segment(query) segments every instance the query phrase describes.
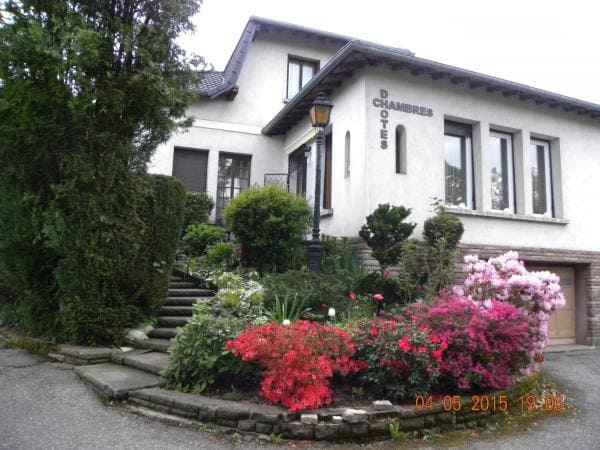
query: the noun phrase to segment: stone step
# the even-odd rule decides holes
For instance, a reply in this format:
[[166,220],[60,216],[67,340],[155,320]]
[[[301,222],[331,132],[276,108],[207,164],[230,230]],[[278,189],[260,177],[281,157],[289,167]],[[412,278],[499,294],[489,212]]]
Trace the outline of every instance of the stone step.
[[191,316],[158,316],[158,323],[159,327],[176,327],[183,326],[187,324],[191,318]]
[[158,313],[162,316],[186,316],[191,317],[193,312],[193,306],[188,306],[179,305],[175,306],[162,306]]
[[180,276],[171,275],[170,280],[172,282],[184,281],[184,278]]
[[135,346],[142,349],[148,349],[154,351],[161,352],[165,353],[174,343],[174,341],[170,339],[160,338],[152,338],[144,340],[136,341]]
[[165,327],[158,327],[160,328],[155,328],[151,330],[148,334],[148,338],[170,339],[175,337],[177,332],[177,328]]
[[158,375],[166,368],[169,362],[169,354],[162,352],[146,352],[148,353],[135,354],[130,356],[126,356],[123,360],[124,365],[150,373]]
[[163,305],[177,305],[190,306],[194,304],[199,301],[210,301],[215,297],[167,297]]
[[185,289],[195,288],[195,284],[191,282],[179,281],[171,281],[169,287],[172,289],[186,288]]
[[92,365],[75,367],[74,372],[84,380],[92,385],[93,388],[98,391],[101,396],[105,398],[116,399],[126,399],[129,393],[136,390],[159,386],[160,382],[160,377],[140,370],[113,363],[104,363]]
[[178,289],[180,288],[171,289],[171,287],[168,291],[168,297],[194,297],[211,296],[215,295],[213,291],[206,289],[186,288]]

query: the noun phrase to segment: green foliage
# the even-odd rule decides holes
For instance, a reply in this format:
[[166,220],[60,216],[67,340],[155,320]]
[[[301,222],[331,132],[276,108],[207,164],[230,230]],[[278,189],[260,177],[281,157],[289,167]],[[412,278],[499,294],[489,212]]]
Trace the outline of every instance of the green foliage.
[[429,246],[434,246],[441,239],[445,239],[445,246],[453,250],[454,250],[460,241],[464,232],[464,226],[458,217],[447,213],[442,213],[428,218],[424,223],[423,234]]
[[117,343],[124,327],[140,316],[138,284],[131,281],[142,261],[152,262],[152,268],[167,270],[166,248],[142,257],[141,253],[149,241],[158,242],[159,230],[148,229],[146,212],[150,187],[135,174],[143,171],[157,145],[167,140],[176,128],[191,124],[183,115],[193,97],[184,89],[196,80],[195,71],[175,40],[179,33],[194,29],[191,20],[200,7],[201,0],[139,0],[134,8],[119,2],[78,2],[51,0],[40,2],[5,2],[6,18],[0,29],[0,222],[0,276],[16,296],[25,327],[35,334],[74,339],[88,344]]
[[263,187],[254,186],[247,189],[231,200],[225,209],[224,216],[226,225],[235,235],[241,244],[243,264],[255,267],[262,273],[269,271],[283,271],[290,267],[293,256],[294,249],[301,241],[303,234],[307,232],[312,215],[311,208],[304,198],[297,196],[274,184]]
[[416,239],[409,239],[403,243],[403,248],[401,260],[402,267],[402,271],[399,276],[400,290],[400,295],[402,299],[402,303],[407,303],[422,297],[425,291],[424,287],[427,280],[427,263],[423,251],[422,245]]
[[229,270],[233,269],[239,265],[239,259],[236,255],[236,245],[232,242],[220,242],[207,248],[206,252],[201,259],[202,265],[210,270]]
[[146,238],[139,254],[136,272],[128,271],[133,283],[135,275],[139,275],[138,285],[140,294],[138,304],[142,315],[151,317],[157,314],[167,294],[172,269],[179,240],[184,211],[185,199],[185,189],[182,183],[171,177],[156,175],[143,177],[149,185],[149,194],[146,198],[143,209],[143,219],[147,228]]
[[297,293],[293,296],[287,295],[281,299],[277,296],[275,296],[275,301],[269,310],[266,310],[266,315],[271,319],[269,320],[282,323],[286,320],[293,321],[299,319],[311,309],[309,308],[304,308],[306,299],[299,299]]
[[388,429],[392,440],[399,440],[406,439],[408,435],[407,434],[407,433],[403,431],[401,426],[398,420],[396,419],[394,420],[390,420],[388,424]]
[[275,303],[277,298],[293,297],[297,295],[297,301],[301,301],[305,307],[311,310],[308,314],[315,320],[322,320],[326,318],[328,307],[334,307],[339,315],[349,307],[348,290],[345,281],[336,275],[322,272],[317,273],[304,270],[293,270],[279,274],[271,274],[262,278],[262,282],[265,287],[265,304],[270,309]]
[[356,290],[359,294],[367,295],[371,295],[379,293],[383,295],[386,304],[399,303],[404,303],[404,298],[402,294],[402,287],[399,279],[391,276],[384,276],[376,272],[372,272],[362,277],[358,282]]
[[241,362],[225,349],[227,341],[235,338],[250,324],[258,325],[268,321],[263,314],[263,290],[261,285],[256,281],[243,278],[233,273],[226,272],[210,280],[220,288],[213,302],[198,303],[194,308],[192,320],[178,331],[175,344],[171,351],[171,355],[168,367],[164,371],[163,376],[168,383],[184,391],[202,392],[209,386],[218,382],[224,383],[233,382],[236,378],[245,379],[256,375],[255,365]]
[[183,240],[184,251],[191,256],[202,256],[206,251],[208,247],[218,243],[226,241],[228,238],[227,232],[222,228],[214,225],[204,224],[196,224],[188,227],[182,240]]
[[214,206],[214,201],[207,193],[199,192],[187,192],[186,197],[184,224],[185,229],[192,225],[208,222],[207,221]]
[[415,228],[416,224],[412,223],[405,223],[404,220],[411,214],[411,209],[400,206],[391,206],[388,204],[380,204],[366,219],[366,223],[359,232],[360,237],[367,243],[372,250],[373,257],[381,264],[382,273],[389,267],[398,263],[402,254],[402,244],[408,238]]
[[346,283],[347,289],[354,290],[365,273],[360,260],[357,250],[350,244],[346,238],[341,239],[324,236],[322,240],[322,268],[323,272],[336,275]]

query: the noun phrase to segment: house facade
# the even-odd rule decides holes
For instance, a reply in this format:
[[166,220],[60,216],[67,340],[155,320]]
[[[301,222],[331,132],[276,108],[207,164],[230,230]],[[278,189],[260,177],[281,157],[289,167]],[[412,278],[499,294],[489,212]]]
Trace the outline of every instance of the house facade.
[[[325,149],[323,155],[321,231],[326,235],[355,237],[366,216],[381,203],[403,205],[413,210],[410,220],[420,224],[433,213],[432,199],[444,199],[450,212],[459,216],[466,227],[460,251],[488,257],[516,249],[529,266],[548,268],[560,274],[567,301],[566,307],[556,313],[550,326],[553,344],[600,342],[600,212],[593,205],[600,191],[600,105],[594,104],[417,57],[412,52],[284,23],[251,17],[224,71],[207,73],[197,90],[198,100],[188,113],[195,118],[192,129],[177,135],[157,150],[149,171],[178,176],[190,190],[206,191],[217,201],[212,220],[219,222],[228,200],[250,185],[278,182],[312,202],[315,182],[315,133],[307,113],[318,92],[325,92],[334,104],[330,125],[325,131]],[[421,227],[416,228],[414,237],[421,237]]]

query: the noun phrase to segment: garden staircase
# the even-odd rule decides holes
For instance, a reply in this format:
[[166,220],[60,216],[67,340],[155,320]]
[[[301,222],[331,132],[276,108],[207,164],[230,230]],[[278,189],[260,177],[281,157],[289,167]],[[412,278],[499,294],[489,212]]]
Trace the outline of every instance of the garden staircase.
[[195,283],[189,281],[185,281],[182,276],[172,275],[170,284],[166,300],[159,312],[158,323],[157,327],[151,330],[148,335],[149,339],[136,342],[136,347],[165,353],[172,343],[172,339],[175,337],[177,327],[183,326],[191,319],[194,304],[201,301],[209,300],[214,296],[214,292],[208,289],[198,288]]
[[129,393],[143,389],[161,386],[160,373],[167,367],[169,359],[168,350],[173,343],[177,328],[185,325],[192,317],[193,306],[198,302],[211,300],[215,293],[209,289],[199,288],[195,282],[189,281],[178,275],[172,275],[167,297],[159,312],[158,323],[148,334],[149,339],[136,341],[133,349],[125,352],[116,351],[110,352],[110,362],[78,366],[75,370],[78,375],[93,386],[104,398],[126,399]]

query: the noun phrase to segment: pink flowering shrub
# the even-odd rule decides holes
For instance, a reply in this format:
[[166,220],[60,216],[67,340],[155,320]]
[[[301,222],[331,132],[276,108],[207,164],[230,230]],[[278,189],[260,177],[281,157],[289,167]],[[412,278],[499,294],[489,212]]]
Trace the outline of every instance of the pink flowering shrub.
[[456,388],[466,390],[500,389],[511,385],[513,375],[531,362],[529,355],[535,345],[530,332],[531,322],[517,307],[492,299],[488,304],[484,305],[470,298],[456,295],[446,295],[433,307],[422,306],[414,308],[416,322],[429,326],[447,346],[442,357],[440,371],[440,388],[447,390]]
[[518,260],[518,252],[508,252],[500,256],[484,261],[473,255],[465,256],[465,269],[468,274],[463,288],[454,288],[456,293],[463,294],[482,304],[487,305],[493,300],[511,304],[519,308],[523,315],[531,324],[530,332],[533,342],[533,346],[529,353],[531,364],[523,368],[522,373],[526,375],[538,370],[537,362],[542,360],[542,353],[549,339],[548,326],[549,317],[553,311],[565,305],[565,300],[559,282],[559,278],[556,274],[546,271],[528,271],[524,266],[523,262]]
[[360,365],[351,358],[357,349],[348,332],[336,327],[323,325],[313,322],[299,320],[287,325],[274,322],[257,327],[250,326],[235,339],[228,342],[226,348],[245,361],[256,361],[264,368],[261,394],[271,402],[282,404],[292,411],[315,408],[331,403],[333,399],[333,394],[328,382],[335,372],[345,375],[360,370]]
[[418,326],[409,319],[399,318],[393,319],[365,319],[357,321],[350,331],[359,349],[355,357],[364,368],[359,375],[359,379],[372,395],[381,395],[393,399],[413,399],[418,395],[427,395],[440,374],[440,362],[447,344],[425,324]]

